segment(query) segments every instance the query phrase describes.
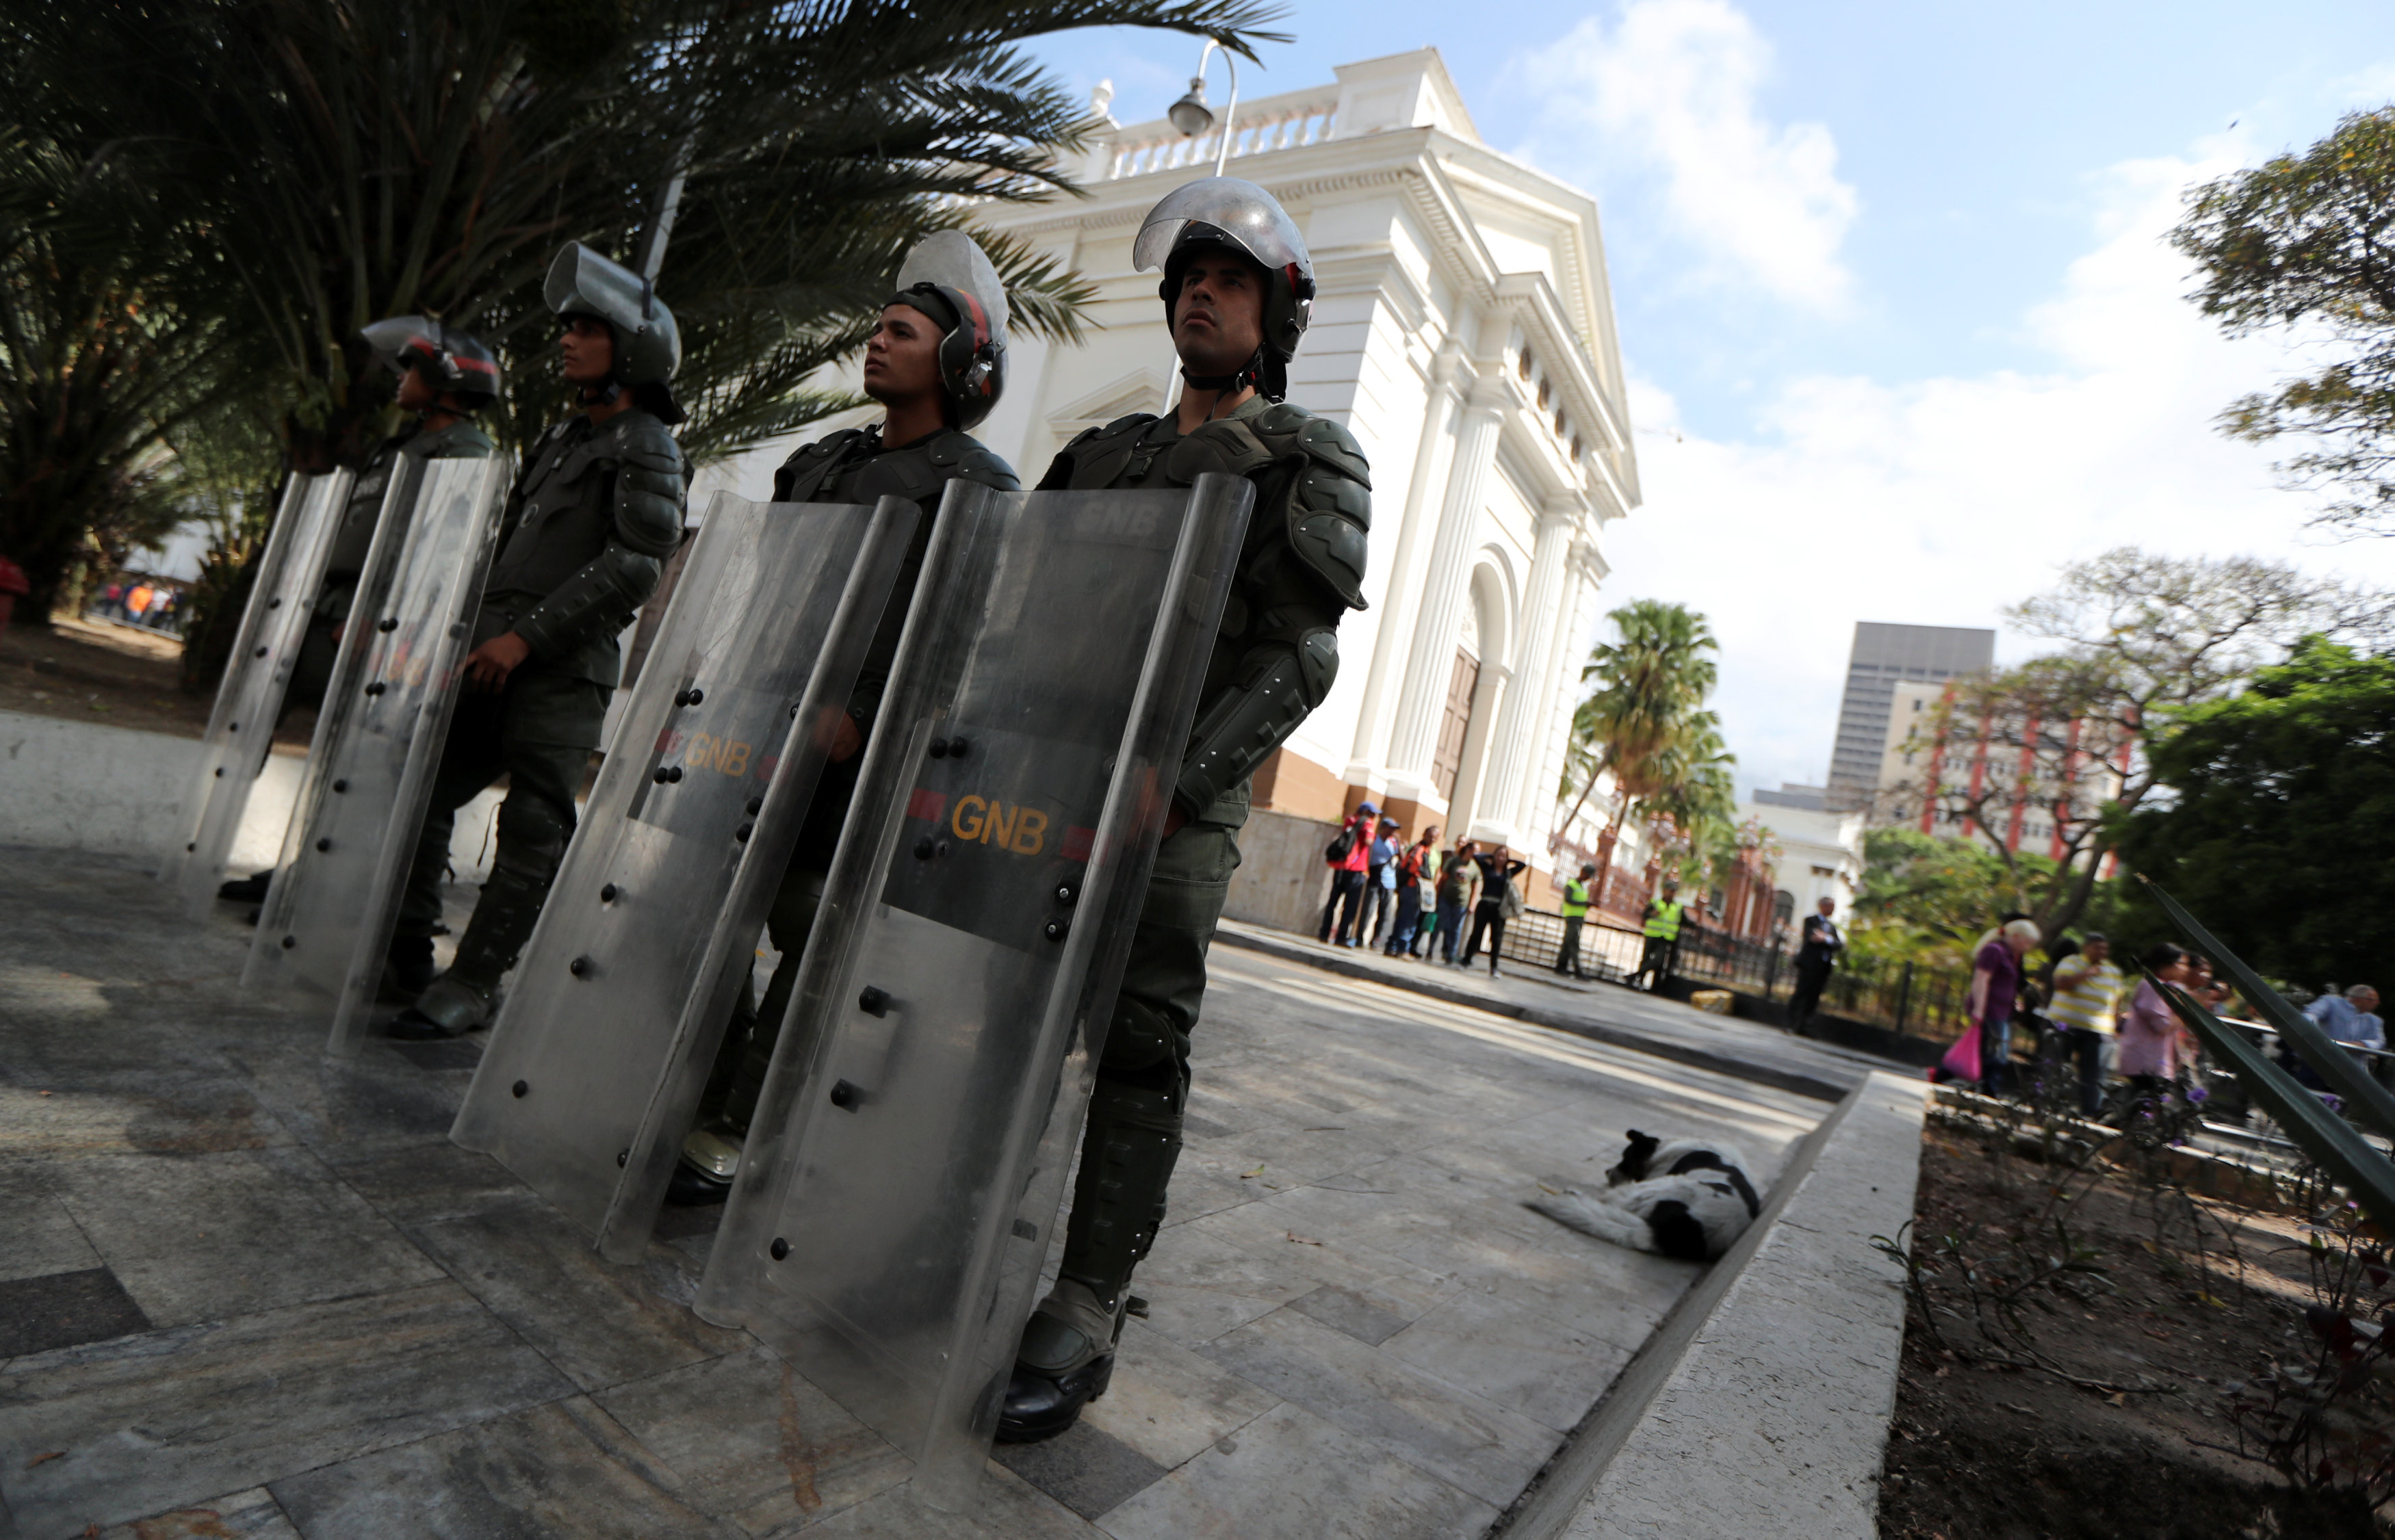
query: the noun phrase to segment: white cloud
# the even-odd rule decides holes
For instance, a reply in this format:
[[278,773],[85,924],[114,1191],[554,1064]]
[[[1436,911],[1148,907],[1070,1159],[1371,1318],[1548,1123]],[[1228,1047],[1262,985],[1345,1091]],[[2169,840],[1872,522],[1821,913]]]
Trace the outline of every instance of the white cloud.
[[[2212,420],[2229,399],[2277,377],[2296,361],[2274,339],[2227,340],[2187,302],[2184,263],[2162,243],[2188,183],[2231,169],[2241,158],[2207,144],[2194,158],[2125,162],[2097,178],[2096,244],[2070,266],[2056,295],[2018,320],[2026,339],[2055,361],[2051,370],[1931,378],[1901,384],[1827,375],[1789,379],[1770,397],[1753,441],[1709,441],[1680,428],[1670,396],[1648,383],[1632,401],[1647,506],[1608,533],[1608,604],[1647,595],[1688,601],[1710,614],[1725,649],[1721,704],[1744,784],[1818,780],[1825,771],[1853,623],[1863,619],[1929,625],[2001,625],[2000,608],[2048,586],[2058,564],[2126,543],[2180,554],[2258,554],[2382,585],[2395,585],[2395,540],[2333,544],[2304,530],[2311,502],[2272,485],[2269,451],[2220,438]],[[2047,644],[2005,634],[1998,658],[2019,659]]]
[[1781,299],[1827,311],[1842,307],[1853,282],[1838,252],[1859,204],[1855,190],[1836,175],[1836,145],[1827,127],[1815,122],[1773,125],[1759,110],[1757,96],[1771,69],[1771,48],[1744,14],[1724,0],[1632,0],[1612,27],[1593,17],[1518,66],[1542,99],[1542,129],[1532,158],[1577,180],[1597,185],[1619,179],[1605,174],[1630,163],[1661,175],[1663,211],[1674,232],[1697,249],[1700,273],[1711,280],[1757,287]]

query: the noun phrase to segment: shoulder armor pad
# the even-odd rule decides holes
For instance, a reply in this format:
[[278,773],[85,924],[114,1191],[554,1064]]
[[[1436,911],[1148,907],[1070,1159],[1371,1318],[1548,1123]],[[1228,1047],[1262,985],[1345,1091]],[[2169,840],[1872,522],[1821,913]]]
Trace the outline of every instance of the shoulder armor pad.
[[837,431],[821,440],[805,444],[792,453],[785,462],[786,467],[795,467],[802,463],[833,456],[864,435],[862,429],[849,428]]
[[682,467],[682,455],[678,443],[665,425],[650,414],[637,409],[624,413],[613,426],[615,451],[627,461],[651,469],[667,470],[679,476]]
[[1356,439],[1343,424],[1317,415],[1297,404],[1284,401],[1275,404],[1250,421],[1254,431],[1277,455],[1302,453],[1369,487],[1369,462]]
[[955,477],[1002,491],[1020,491],[1021,483],[1015,471],[1004,459],[976,441],[968,441],[969,445],[956,460]]

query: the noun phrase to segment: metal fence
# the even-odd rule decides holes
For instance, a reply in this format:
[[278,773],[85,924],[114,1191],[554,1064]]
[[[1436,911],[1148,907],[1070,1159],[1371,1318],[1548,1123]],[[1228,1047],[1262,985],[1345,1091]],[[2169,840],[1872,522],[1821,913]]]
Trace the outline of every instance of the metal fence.
[[[1848,956],[1830,974],[1818,1008],[1821,1013],[1945,1043],[1958,1039],[1966,1028],[1967,973]],[[1773,1003],[1785,1003],[1794,985],[1793,956],[1780,938],[1764,941],[1691,925],[1683,929],[1674,971],[1679,977],[1737,989]],[[1642,933],[1591,915],[1582,928],[1580,963],[1584,975],[1622,983],[1637,972],[1645,945]],[[1500,956],[1508,963],[1552,970],[1560,952],[1565,926],[1562,915],[1528,908],[1508,922]]]

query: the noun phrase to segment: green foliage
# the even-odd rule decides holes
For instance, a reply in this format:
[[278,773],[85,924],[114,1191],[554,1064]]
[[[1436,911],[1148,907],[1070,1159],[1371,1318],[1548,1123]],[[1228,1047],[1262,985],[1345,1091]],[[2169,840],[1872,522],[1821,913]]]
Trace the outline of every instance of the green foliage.
[[2122,852],[2137,870],[2173,888],[2190,908],[2208,915],[2220,937],[2268,974],[2320,984],[2377,981],[2395,954],[2395,658],[2369,656],[2315,638],[2301,644],[2284,665],[2261,670],[2249,689],[2235,698],[2186,710],[2153,749],[2158,775],[2177,792],[2174,801],[2141,810],[2123,821]]
[[1970,945],[2006,912],[2030,910],[2029,886],[2054,865],[2050,858],[2025,853],[2008,862],[1988,843],[1938,837],[1913,828],[1881,826],[1866,833],[1864,877],[1857,899],[1853,947],[1859,954],[1898,961],[1920,961],[1943,966],[1962,966],[1967,962]]
[[1641,599],[1609,614],[1621,639],[1594,647],[1581,678],[1591,688],[1575,711],[1561,796],[1579,796],[1558,827],[1568,829],[1603,776],[1611,775],[1618,797],[1605,836],[1608,849],[1633,809],[1642,809],[1664,836],[1658,844],[1691,873],[1708,872],[1720,863],[1735,820],[1734,760],[1726,748],[1717,714],[1703,707],[1717,681],[1717,644],[1703,615],[1677,603]]
[[2292,485],[2322,488],[2331,498],[2321,520],[2370,533],[2395,533],[2395,106],[2347,115],[2333,133],[2299,154],[2286,154],[2194,189],[2172,243],[2197,263],[2200,283],[2192,297],[2231,335],[2296,324],[2335,339],[2344,354],[2313,373],[2233,402],[2221,420],[2226,432],[2256,442],[2291,435],[2315,441],[2280,466]]

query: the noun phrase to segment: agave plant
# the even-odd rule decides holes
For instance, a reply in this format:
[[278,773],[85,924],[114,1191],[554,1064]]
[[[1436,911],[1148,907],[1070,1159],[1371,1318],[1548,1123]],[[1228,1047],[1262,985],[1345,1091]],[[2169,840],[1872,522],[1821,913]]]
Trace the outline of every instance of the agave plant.
[[[2179,1017],[2299,1147],[2347,1189],[2364,1212],[2384,1230],[2395,1231],[2395,1165],[2349,1124],[2277,1064],[2270,1062],[2247,1038],[2172,985],[2155,980],[2155,986]],[[2235,981],[2241,994],[2297,1046],[2305,1060],[2340,1093],[2346,1105],[2383,1132],[2395,1136],[2395,1100],[2337,1045],[2247,967],[2160,888],[2148,880],[2146,885],[2176,924]]]

